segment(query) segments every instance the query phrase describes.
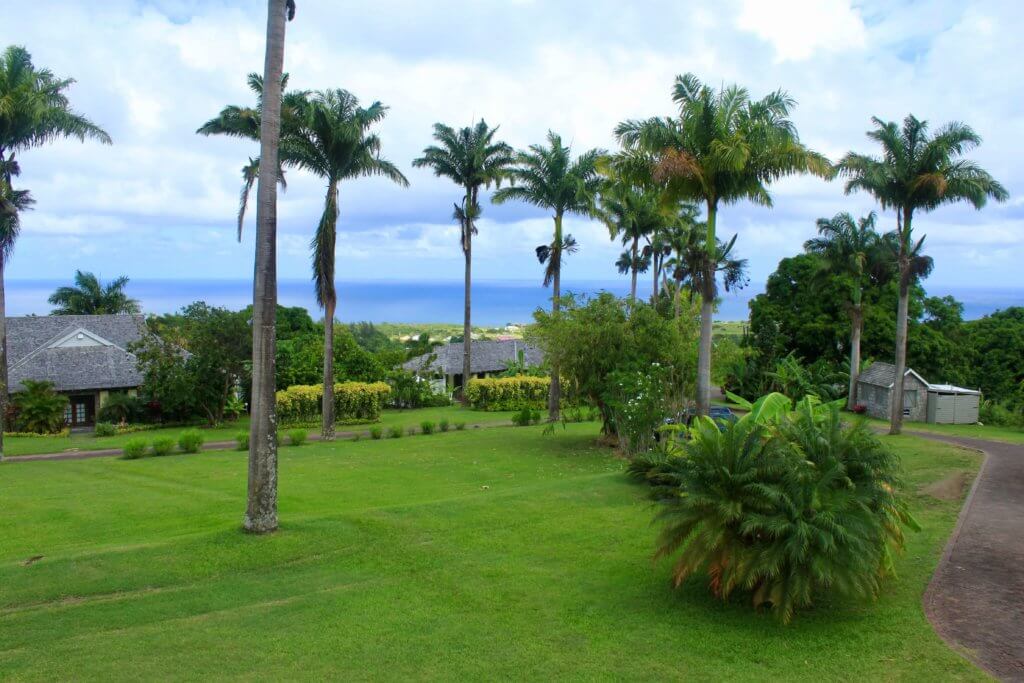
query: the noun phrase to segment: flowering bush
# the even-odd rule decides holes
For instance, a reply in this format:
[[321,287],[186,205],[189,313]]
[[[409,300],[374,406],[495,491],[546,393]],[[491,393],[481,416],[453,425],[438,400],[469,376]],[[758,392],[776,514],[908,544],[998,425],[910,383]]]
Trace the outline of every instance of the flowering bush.
[[609,389],[604,401],[612,414],[621,449],[627,454],[632,455],[648,451],[653,444],[656,431],[661,425],[668,411],[668,395],[666,383],[666,369],[654,362],[647,370],[618,371],[609,376]]
[[863,404],[858,404],[853,405],[852,411],[856,414],[861,415],[867,413],[867,406]]
[[[385,383],[342,382],[335,385],[335,416],[338,421],[375,421],[379,419],[381,410],[391,388]],[[296,385],[276,393],[278,418],[285,424],[311,423],[319,421],[321,413],[322,385]]]
[[473,409],[488,411],[520,410],[524,408],[541,409],[546,407],[551,379],[547,377],[518,376],[497,378],[473,379],[469,382],[466,395]]

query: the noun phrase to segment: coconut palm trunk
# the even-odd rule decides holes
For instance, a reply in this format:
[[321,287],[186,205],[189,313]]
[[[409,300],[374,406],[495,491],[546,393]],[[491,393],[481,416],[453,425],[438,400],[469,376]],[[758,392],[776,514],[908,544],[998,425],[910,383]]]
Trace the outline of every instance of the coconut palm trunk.
[[631,303],[635,303],[636,297],[638,273],[638,247],[639,237],[634,235],[632,242],[631,251],[631,284],[630,297]]
[[[552,314],[557,319],[560,309],[560,276],[562,253],[562,214],[557,212],[554,219],[555,225],[555,232],[553,246],[551,255],[553,272],[552,285]],[[548,405],[548,417],[551,422],[557,421],[560,417],[560,401],[561,397],[560,380],[560,370],[557,363],[553,363],[551,369],[551,376]]]
[[465,268],[464,279],[464,306],[462,384],[461,402],[468,405],[468,386],[471,375],[471,358],[472,354],[471,323],[472,240],[474,207],[476,207],[477,198],[477,188],[467,188],[466,200],[469,204],[464,209],[465,218],[463,227]]
[[252,389],[247,508],[244,523],[245,530],[255,533],[267,533],[277,529],[277,427],[275,393],[276,316],[277,296],[276,253],[276,210],[281,104],[281,80],[283,68],[286,14],[288,3],[284,0],[268,0],[267,34],[264,71],[264,96],[260,130],[261,158],[257,195],[257,222],[256,251],[254,271]]
[[863,308],[859,301],[851,307],[850,315],[851,320],[850,357],[850,373],[847,408],[852,411],[857,404],[857,383],[859,376],[859,370],[861,362],[861,341],[863,325]]
[[315,286],[318,302],[324,309],[324,367],[321,407],[321,435],[323,440],[332,441],[335,437],[334,364],[334,325],[337,297],[334,281],[335,269],[336,227],[339,213],[338,200],[338,181],[331,179],[328,184],[324,210],[313,241],[313,265]]
[[912,277],[909,256],[909,246],[904,236],[910,234],[910,212],[905,212],[903,219],[905,232],[900,233],[901,245],[898,263],[899,281],[899,289],[895,339],[895,373],[890,408],[890,434],[896,435],[901,433],[903,418],[904,377],[906,370],[906,354],[909,300],[909,289]]
[[710,411],[711,393],[711,369],[712,337],[715,290],[715,270],[714,266],[716,245],[716,221],[717,207],[710,199],[707,203],[707,234],[706,238],[707,260],[702,279],[701,288],[702,299],[700,332],[698,352],[697,385],[697,412],[701,415],[708,415]]
[[324,307],[325,312],[324,325],[324,367],[322,401],[322,428],[321,435],[323,440],[332,442],[335,438],[335,416],[334,369],[334,320],[336,305],[336,298],[331,298]]

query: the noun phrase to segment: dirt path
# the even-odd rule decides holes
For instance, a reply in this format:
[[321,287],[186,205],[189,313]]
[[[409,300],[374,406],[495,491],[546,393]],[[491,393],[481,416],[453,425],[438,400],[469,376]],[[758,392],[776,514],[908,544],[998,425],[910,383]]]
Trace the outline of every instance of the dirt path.
[[911,432],[916,436],[983,451],[986,458],[964,505],[957,525],[924,596],[924,610],[936,631],[944,640],[994,676],[1006,681],[1024,681],[1024,446],[919,432]]
[[[121,448],[108,449],[73,451],[64,451],[56,453],[13,456],[5,457],[1,464],[30,461],[51,460],[79,460],[106,457],[120,457],[123,453]],[[205,451],[235,450],[238,444],[233,440],[229,441],[219,441],[204,443],[201,449]],[[357,437],[367,438],[371,435],[369,429],[360,431],[340,431],[336,433],[336,440],[351,440]],[[467,425],[466,429],[474,429],[507,426],[511,425],[511,421],[498,421],[471,424]],[[321,441],[321,436],[316,433],[308,434],[307,441]],[[186,455],[180,452],[173,455]],[[144,436],[144,432],[139,433]]]

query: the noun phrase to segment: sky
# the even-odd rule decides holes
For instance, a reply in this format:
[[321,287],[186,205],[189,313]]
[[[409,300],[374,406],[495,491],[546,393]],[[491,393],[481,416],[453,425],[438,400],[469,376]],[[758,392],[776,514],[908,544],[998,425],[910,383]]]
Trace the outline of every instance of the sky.
[[[968,123],[984,138],[972,157],[1006,186],[1012,198],[979,211],[967,206],[943,207],[914,221],[937,264],[929,282],[938,288],[1024,286],[1024,168],[1019,161],[1024,129],[1024,60],[1017,59],[1024,18],[1017,1],[851,2],[844,0],[717,0],[709,2],[531,1],[298,0],[298,13],[287,29],[285,64],[293,89],[347,88],[367,104],[378,99],[391,109],[378,129],[386,156],[403,170],[412,184],[407,190],[377,178],[353,180],[341,185],[337,260],[340,280],[456,280],[462,277],[462,257],[451,211],[459,190],[410,163],[430,141],[433,122],[463,126],[483,117],[516,149],[542,141],[550,128],[572,143],[574,151],[615,147],[612,129],[622,119],[674,114],[670,91],[675,75],[689,72],[714,85],[739,83],[757,98],[781,86],[798,101],[792,116],[804,143],[835,160],[848,151],[876,152],[865,134],[872,116],[900,121],[909,111],[937,126],[954,119]],[[256,0],[41,0],[2,14],[0,45],[25,45],[37,65],[77,81],[68,92],[74,107],[110,132],[114,145],[65,141],[22,154],[20,186],[31,190],[38,204],[23,217],[23,232],[6,272],[8,280],[70,278],[75,268],[136,279],[242,279],[252,277],[254,214],[248,219],[241,245],[235,237],[241,165],[258,153],[258,142],[197,136],[194,130],[228,104],[250,105],[246,74],[262,70],[267,3]],[[867,195],[844,195],[842,182],[797,176],[772,185],[773,209],[739,203],[719,211],[720,235],[738,234],[737,252],[749,260],[751,281],[763,282],[782,258],[800,251],[817,218],[845,211],[861,215],[875,208]],[[484,203],[474,250],[474,275],[481,279],[541,279],[533,247],[550,239],[551,215],[530,205]],[[292,170],[279,204],[279,276],[309,277],[309,241],[323,208],[324,182],[308,174]],[[602,224],[574,216],[565,223],[582,247],[564,267],[565,278],[603,280],[617,277],[613,264],[620,249]],[[893,228],[894,216],[881,214],[880,228]]]

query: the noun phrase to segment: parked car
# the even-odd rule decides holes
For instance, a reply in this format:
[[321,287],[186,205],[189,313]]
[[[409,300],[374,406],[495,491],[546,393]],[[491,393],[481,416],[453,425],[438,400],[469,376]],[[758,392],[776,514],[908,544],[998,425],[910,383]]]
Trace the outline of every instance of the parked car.
[[[709,411],[709,417],[718,424],[720,430],[724,431],[730,423],[734,422],[739,418],[728,407],[722,406],[712,406]],[[697,413],[696,408],[688,408],[677,416],[667,417],[663,422],[664,425],[673,425],[680,424],[689,427]],[[662,433],[659,429],[655,431],[655,440],[659,442]]]

